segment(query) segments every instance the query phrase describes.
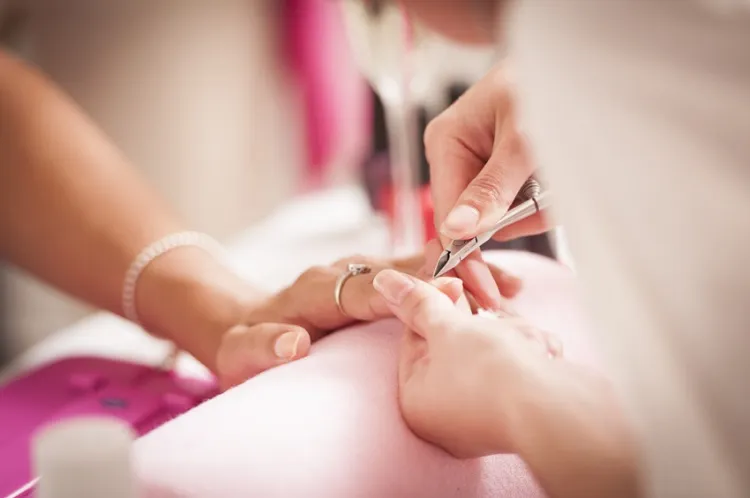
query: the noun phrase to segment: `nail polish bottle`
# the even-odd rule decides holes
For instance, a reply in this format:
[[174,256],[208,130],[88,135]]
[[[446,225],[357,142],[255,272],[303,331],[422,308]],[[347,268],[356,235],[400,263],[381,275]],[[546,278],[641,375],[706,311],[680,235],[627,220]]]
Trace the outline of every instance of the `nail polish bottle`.
[[32,447],[34,474],[40,477],[33,495],[39,498],[136,498],[138,494],[131,458],[135,434],[127,424],[113,418],[99,417],[79,417],[61,421],[43,429],[34,436]]

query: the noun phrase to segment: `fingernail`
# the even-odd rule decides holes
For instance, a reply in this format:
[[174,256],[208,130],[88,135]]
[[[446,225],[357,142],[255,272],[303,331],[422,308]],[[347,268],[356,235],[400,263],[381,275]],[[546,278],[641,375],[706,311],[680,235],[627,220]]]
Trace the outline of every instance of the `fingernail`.
[[281,359],[288,360],[296,357],[298,345],[302,337],[302,332],[287,332],[280,336],[276,341],[274,347],[275,354]]
[[441,231],[445,235],[449,236],[460,235],[470,232],[476,228],[479,222],[480,214],[478,210],[468,205],[460,205],[453,209],[446,218],[442,226]]
[[457,295],[461,295],[464,291],[463,281],[458,278],[450,277],[446,277],[447,281],[446,285]]
[[392,270],[382,270],[374,279],[373,284],[376,290],[389,302],[397,305],[401,303],[409,292],[414,288],[414,282],[407,276],[399,272]]
[[446,295],[455,303],[463,296],[464,290],[463,283],[460,279],[451,277],[441,277],[431,282],[431,284],[440,290]]

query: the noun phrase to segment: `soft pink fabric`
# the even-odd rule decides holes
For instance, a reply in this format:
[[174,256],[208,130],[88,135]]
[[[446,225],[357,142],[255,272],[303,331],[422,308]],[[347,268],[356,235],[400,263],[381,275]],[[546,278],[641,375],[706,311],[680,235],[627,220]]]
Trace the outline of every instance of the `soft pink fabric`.
[[[393,320],[341,330],[316,344],[310,357],[265,373],[199,407],[146,436],[137,445],[136,464],[148,497],[167,497],[360,498],[382,498],[503,497],[526,498],[543,496],[520,460],[514,456],[501,456],[462,462],[413,436],[401,419],[396,402],[396,367],[401,326]],[[593,357],[581,339],[582,323],[573,278],[568,270],[554,262],[531,255],[505,251],[488,257],[525,279],[525,286],[516,303],[518,310],[544,328],[558,333],[564,340],[567,356],[587,362]]]

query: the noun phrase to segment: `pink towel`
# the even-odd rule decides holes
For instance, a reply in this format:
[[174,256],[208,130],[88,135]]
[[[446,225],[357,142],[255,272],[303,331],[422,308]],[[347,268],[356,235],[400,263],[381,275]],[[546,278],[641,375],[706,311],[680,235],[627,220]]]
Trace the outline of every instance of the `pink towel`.
[[[489,497],[540,498],[544,496],[521,461],[509,454],[463,462],[416,438],[403,423],[396,402],[396,367],[401,325],[391,320],[342,330],[318,342],[308,358],[268,371],[161,427],[137,443],[136,465],[148,497],[364,498],[408,498]],[[563,339],[569,357],[590,362],[590,349],[581,341],[582,325],[573,277],[568,270],[554,262],[529,254],[502,252],[489,257],[525,279],[525,286],[516,303],[518,310],[546,329],[557,332]]]

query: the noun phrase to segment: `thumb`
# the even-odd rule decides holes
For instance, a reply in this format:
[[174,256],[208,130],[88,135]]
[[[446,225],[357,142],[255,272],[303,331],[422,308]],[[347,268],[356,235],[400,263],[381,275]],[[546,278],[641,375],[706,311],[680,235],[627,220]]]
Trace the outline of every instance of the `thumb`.
[[462,281],[460,279],[451,277],[441,277],[431,282],[432,285],[448,297],[449,297],[454,304],[458,304],[459,302],[465,295]]
[[486,164],[459,197],[453,209],[446,218],[441,228],[442,235],[454,239],[469,239],[491,228],[511,206],[524,183],[532,174],[533,170],[522,140],[514,131],[501,138]]
[[252,326],[240,325],[234,327],[227,332],[222,340],[217,357],[217,371],[222,389],[228,389],[268,369],[297,359],[306,356],[310,350],[311,340],[309,334],[303,327],[287,324],[263,323]]
[[398,318],[408,327],[425,338],[435,331],[459,319],[462,315],[452,299],[439,289],[420,280],[393,270],[382,270],[375,278],[373,284],[375,288],[384,298],[387,304],[394,314]]

